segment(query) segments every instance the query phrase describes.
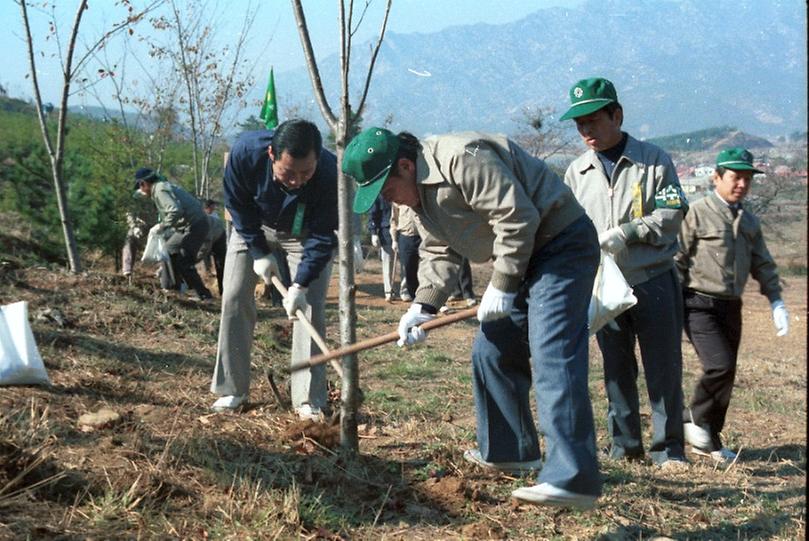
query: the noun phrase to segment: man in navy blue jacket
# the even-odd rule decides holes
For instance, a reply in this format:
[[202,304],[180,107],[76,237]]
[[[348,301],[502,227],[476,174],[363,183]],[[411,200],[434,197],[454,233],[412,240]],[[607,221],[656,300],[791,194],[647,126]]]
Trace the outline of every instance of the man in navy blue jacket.
[[[221,318],[216,365],[210,390],[221,397],[211,406],[216,412],[240,409],[247,402],[250,376],[250,354],[257,315],[254,291],[259,276],[268,284],[273,274],[278,275],[278,262],[274,253],[285,253],[293,281],[283,305],[291,320],[298,309],[304,310],[322,337],[325,333],[325,299],[330,276],[333,253],[337,243],[335,233],[338,226],[336,157],[322,147],[322,137],[317,127],[309,121],[295,119],[284,122],[273,131],[262,130],[243,133],[232,147],[224,173],[224,203],[231,217],[234,230],[229,240],[225,263]],[[293,372],[291,383],[292,404],[301,418],[320,418],[327,403],[325,368],[321,365],[310,370]],[[320,352],[303,327],[296,321],[293,326],[292,363],[303,360]]]

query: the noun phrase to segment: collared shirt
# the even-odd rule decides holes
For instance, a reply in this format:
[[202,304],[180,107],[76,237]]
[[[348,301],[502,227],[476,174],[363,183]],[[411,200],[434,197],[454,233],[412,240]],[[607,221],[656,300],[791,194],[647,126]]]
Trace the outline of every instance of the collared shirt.
[[297,216],[301,212],[302,226],[300,233],[295,234],[303,243],[304,253],[294,281],[304,287],[317,277],[332,257],[337,240],[334,232],[338,226],[337,191],[337,169],[335,156],[325,149],[321,151],[316,170],[311,179],[298,190],[288,190],[273,179],[272,164],[268,152],[273,133],[264,129],[241,134],[231,149],[224,175],[224,204],[230,215],[235,229],[247,244],[250,254],[256,259],[267,255],[270,251],[261,226],[292,234]]
[[671,158],[660,148],[627,135],[625,148],[617,162],[610,178],[605,177],[605,171],[595,151],[588,150],[569,165],[565,175],[565,182],[572,190],[600,233],[619,226],[634,235],[628,239],[626,249],[615,256],[616,262],[630,285],[636,285],[672,269],[672,259],[677,247],[677,237],[682,219],[688,207]]
[[415,237],[419,235],[416,223],[416,213],[409,207],[393,203],[391,212],[390,225],[391,237],[395,240],[399,234]]
[[693,204],[682,225],[679,237],[679,249],[674,257],[683,287],[710,296],[723,299],[737,299],[742,296],[746,283],[750,275],[760,283],[760,292],[772,302],[781,298],[781,288],[776,265],[766,246],[761,230],[760,220],[741,206],[735,219],[732,214],[730,205],[714,191]]

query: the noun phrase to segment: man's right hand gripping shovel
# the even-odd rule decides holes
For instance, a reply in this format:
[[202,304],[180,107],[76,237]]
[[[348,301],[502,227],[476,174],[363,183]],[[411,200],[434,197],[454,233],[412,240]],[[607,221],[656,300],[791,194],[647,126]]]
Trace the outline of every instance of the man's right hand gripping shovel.
[[[297,319],[304,327],[323,354],[329,354],[330,350],[322,337],[307,317],[305,311],[307,307],[306,296],[306,288],[293,284],[289,291],[279,277],[279,265],[275,256],[271,253],[253,261],[253,271],[268,284],[272,283],[276,287],[283,297],[283,305],[289,318],[293,320]],[[342,367],[336,360],[332,360],[330,363],[340,377],[343,377]]]

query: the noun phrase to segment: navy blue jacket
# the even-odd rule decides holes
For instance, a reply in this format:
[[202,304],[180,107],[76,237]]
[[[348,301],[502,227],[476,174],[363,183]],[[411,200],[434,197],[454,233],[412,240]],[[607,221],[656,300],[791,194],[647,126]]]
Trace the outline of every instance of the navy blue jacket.
[[389,235],[391,212],[391,205],[380,194],[374,202],[368,214],[368,221],[367,226],[370,233],[381,236],[387,231]]
[[299,204],[305,205],[301,235],[304,251],[302,260],[298,267],[294,282],[306,287],[317,277],[331,258],[337,243],[335,232],[338,226],[337,177],[336,157],[326,149],[322,150],[314,176],[299,190],[287,190],[274,180],[268,149],[272,140],[273,132],[264,130],[241,133],[231,150],[224,174],[224,203],[230,214],[235,229],[246,242],[251,256],[255,259],[265,256],[271,252],[261,229],[262,224],[281,232],[291,233],[295,215]]

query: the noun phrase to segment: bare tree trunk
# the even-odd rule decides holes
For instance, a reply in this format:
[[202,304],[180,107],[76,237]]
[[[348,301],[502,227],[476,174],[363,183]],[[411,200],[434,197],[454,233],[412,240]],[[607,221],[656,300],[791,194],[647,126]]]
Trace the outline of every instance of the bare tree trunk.
[[65,126],[67,115],[67,105],[70,87],[72,62],[78,31],[83,13],[86,8],[87,0],[81,1],[76,13],[67,50],[67,56],[63,74],[63,87],[58,119],[56,148],[53,147],[43,109],[34,59],[33,43],[25,0],[19,2],[25,29],[29,64],[38,116],[44,142],[50,159],[52,174],[59,212],[70,270],[74,273],[81,273],[81,263],[71,221],[70,214],[63,177],[63,170],[65,135]]
[[[340,113],[339,119],[334,116],[325,95],[314,55],[302,6],[300,0],[291,0],[310,76],[321,112],[334,133],[338,166],[338,205],[339,227],[338,233],[339,253],[339,305],[341,345],[346,346],[356,342],[356,316],[353,241],[353,221],[352,204],[354,189],[352,181],[342,173],[340,166],[351,125],[361,114],[367,95],[374,63],[383,39],[391,4],[388,0],[380,34],[369,65],[364,89],[356,114],[352,114],[349,98],[349,81],[353,10],[353,1],[349,1],[347,21],[344,0],[338,0],[340,36],[341,88]],[[341,445],[354,453],[358,452],[357,413],[359,405],[359,372],[356,354],[342,356],[343,377],[341,391]]]
[[[122,22],[117,24],[103,35],[99,40],[87,47],[87,52],[77,60],[75,71],[73,65],[79,29],[84,12],[87,8],[87,0],[81,0],[75,15],[62,65],[63,85],[57,124],[56,145],[53,145],[44,112],[36,68],[33,39],[25,0],[18,0],[24,25],[29,65],[37,113],[46,149],[50,159],[54,185],[70,270],[74,273],[81,272],[81,263],[71,221],[64,176],[64,158],[67,132],[66,127],[68,101],[72,81],[75,73],[80,71],[82,66],[95,50],[99,49],[109,37],[131,24],[139,20],[159,2],[154,2],[141,13],[132,13]],[[56,32],[56,22],[52,21],[52,31]]]

